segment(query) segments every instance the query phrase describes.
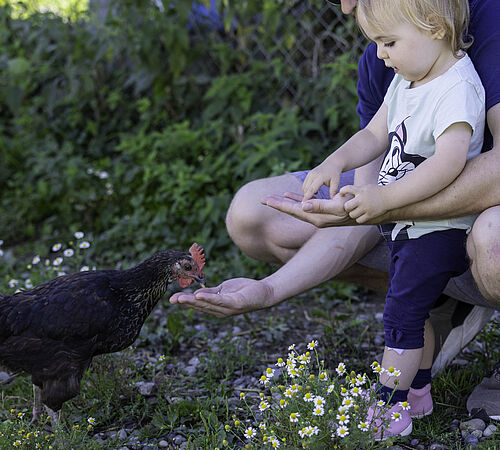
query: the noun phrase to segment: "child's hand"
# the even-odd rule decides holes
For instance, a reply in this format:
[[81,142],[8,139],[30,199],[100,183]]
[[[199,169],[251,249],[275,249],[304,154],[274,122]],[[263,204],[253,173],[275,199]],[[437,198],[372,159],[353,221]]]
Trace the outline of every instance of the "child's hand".
[[351,218],[356,220],[359,225],[367,222],[372,219],[382,215],[388,211],[386,205],[387,203],[384,197],[384,193],[383,186],[374,185],[354,186],[350,185],[342,187],[339,193],[343,196],[349,194],[353,195],[355,197],[345,203],[344,208]]
[[337,193],[340,180],[341,171],[333,166],[334,165],[328,164],[328,159],[309,172],[304,181],[302,189],[304,195],[303,202],[311,199],[318,191],[323,184],[330,187],[330,199]]

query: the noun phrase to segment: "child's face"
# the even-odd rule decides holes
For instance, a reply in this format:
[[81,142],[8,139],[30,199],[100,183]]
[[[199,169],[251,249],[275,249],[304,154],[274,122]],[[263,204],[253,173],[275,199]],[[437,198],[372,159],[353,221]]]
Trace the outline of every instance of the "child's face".
[[393,68],[395,73],[400,73],[403,78],[416,84],[422,84],[440,75],[448,68],[448,64],[453,54],[447,42],[441,38],[439,33],[426,32],[409,23],[399,23],[388,26],[381,30],[375,30],[361,15],[358,19],[367,36],[377,44],[377,57],[383,60],[386,66]]

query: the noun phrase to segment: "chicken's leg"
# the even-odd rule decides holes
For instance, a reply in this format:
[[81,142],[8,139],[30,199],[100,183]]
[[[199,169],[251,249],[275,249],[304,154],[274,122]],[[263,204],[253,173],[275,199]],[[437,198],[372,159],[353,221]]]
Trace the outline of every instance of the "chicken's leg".
[[43,411],[43,407],[41,397],[41,389],[37,386],[33,384],[33,398],[34,396],[33,405],[33,417],[31,421],[30,420],[30,425],[31,425],[37,422],[41,417],[41,415]]

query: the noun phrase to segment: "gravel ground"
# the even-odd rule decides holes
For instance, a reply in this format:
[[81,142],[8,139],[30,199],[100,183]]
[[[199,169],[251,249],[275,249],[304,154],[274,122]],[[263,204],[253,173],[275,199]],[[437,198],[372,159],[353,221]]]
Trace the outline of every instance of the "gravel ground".
[[[332,369],[341,360],[348,362],[350,352],[356,352],[356,357],[360,360],[372,361],[379,353],[383,345],[383,332],[380,324],[383,299],[367,294],[360,294],[360,298],[350,310],[360,311],[355,316],[357,320],[368,319],[375,325],[363,328],[361,333],[367,333],[359,349],[353,337],[361,330],[350,325],[348,308],[339,308],[346,300],[339,299],[332,303],[313,301],[306,294],[276,307],[271,311],[263,311],[223,320],[216,320],[195,312],[182,332],[190,337],[186,341],[180,339],[178,348],[172,353],[165,366],[165,375],[179,381],[170,390],[166,400],[172,404],[181,400],[194,402],[208,396],[199,375],[214,356],[230,342],[241,348],[251,348],[255,353],[254,362],[249,370],[236,370],[227,381],[235,391],[229,402],[230,408],[236,410],[240,404],[239,393],[243,390],[259,389],[258,379],[264,370],[280,356],[285,356],[288,345],[295,343],[305,343],[317,338],[322,346],[330,345],[333,349],[326,357],[335,360],[326,367]],[[500,440],[491,437],[497,430],[496,426],[477,419],[470,420],[464,416],[463,420],[453,419],[449,424],[449,431],[459,430],[462,436],[461,441],[452,447],[431,441],[421,441],[410,437],[402,445],[390,447],[394,450],[405,449],[433,450],[474,447],[485,441],[490,442],[486,448],[500,448]],[[182,427],[151,442],[141,442],[138,425],[131,422],[130,426],[96,433],[94,438],[104,446],[109,446],[112,441],[121,443],[121,450],[160,448],[185,449],[188,444],[186,429]],[[153,313],[142,333],[132,354],[136,364],[154,363],[160,356],[156,343],[163,337],[157,330],[167,330],[167,316],[176,310],[165,301]],[[159,380],[146,380],[135,383],[134,389],[149,400],[154,402]],[[331,327],[333,323],[337,330],[335,337],[329,337],[324,328]],[[453,363],[460,364],[460,357]],[[348,336],[352,330],[353,336]]]

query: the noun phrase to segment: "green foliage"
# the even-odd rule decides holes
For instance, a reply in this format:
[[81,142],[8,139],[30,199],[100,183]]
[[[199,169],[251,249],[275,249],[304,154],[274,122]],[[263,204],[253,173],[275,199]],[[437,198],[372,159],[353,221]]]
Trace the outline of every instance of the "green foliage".
[[[0,7],[0,198],[1,206],[0,235],[7,247],[80,229],[91,231],[102,251],[98,264],[114,262],[119,259],[136,260],[159,249],[169,247],[184,248],[197,239],[215,259],[224,257],[232,247],[224,225],[225,213],[236,190],[247,181],[314,165],[356,128],[356,53],[346,54],[321,68],[316,79],[293,71],[282,58],[266,62],[251,58],[246,50],[256,32],[271,50],[278,39],[294,44],[293,18],[282,14],[283,5],[278,1],[221,2],[227,33],[221,38],[221,31],[201,27],[194,32],[190,21],[191,1],[163,2],[163,9],[148,2],[129,0],[112,2],[113,11],[103,23],[82,11],[65,20],[51,13],[35,13],[20,20],[7,4]],[[300,106],[285,95],[279,101],[276,94],[284,83],[294,86],[300,97]],[[337,26],[339,35],[345,34],[351,24]]]

